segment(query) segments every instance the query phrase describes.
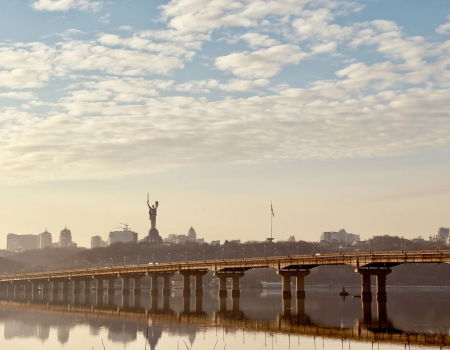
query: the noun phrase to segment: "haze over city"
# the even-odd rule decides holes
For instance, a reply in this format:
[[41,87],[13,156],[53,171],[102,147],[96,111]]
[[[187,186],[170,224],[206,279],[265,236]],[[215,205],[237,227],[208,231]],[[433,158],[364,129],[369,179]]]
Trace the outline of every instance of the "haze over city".
[[124,221],[143,238],[149,230],[146,196],[159,201],[158,228],[161,235],[186,234],[191,225],[207,242],[216,239],[264,240],[270,233],[270,201],[274,208],[273,229],[275,240],[284,240],[293,235],[299,240],[316,241],[323,231],[345,229],[366,239],[374,235],[396,235],[411,238],[436,234],[439,226],[449,227],[450,160],[450,75],[448,69],[450,54],[450,4],[445,0],[425,1],[240,1],[178,0],[166,1],[32,0],[0,2],[0,198],[2,238],[0,248],[6,248],[6,234],[39,234],[47,228],[56,241],[60,231],[67,225],[79,246],[89,247],[91,235],[105,237]]

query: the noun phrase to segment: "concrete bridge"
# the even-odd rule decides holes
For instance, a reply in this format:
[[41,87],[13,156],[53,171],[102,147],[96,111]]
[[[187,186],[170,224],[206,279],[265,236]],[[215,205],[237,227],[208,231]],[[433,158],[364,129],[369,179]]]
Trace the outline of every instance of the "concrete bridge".
[[445,251],[385,252],[373,253],[355,253],[323,254],[232,259],[208,260],[165,263],[146,265],[136,265],[116,266],[22,274],[8,275],[0,277],[0,294],[9,294],[18,292],[22,290],[26,293],[37,293],[39,285],[43,291],[57,291],[59,287],[63,294],[69,292],[69,282],[75,294],[83,290],[85,294],[90,293],[91,282],[95,281],[98,294],[104,294],[104,281],[108,281],[107,293],[114,293],[114,279],[122,278],[122,291],[124,295],[129,295],[131,287],[130,280],[134,280],[133,294],[137,295],[141,294],[140,280],[147,275],[152,279],[151,295],[157,295],[158,291],[159,279],[163,279],[163,295],[170,295],[170,278],[176,273],[183,275],[183,296],[191,296],[190,283],[191,277],[195,277],[195,295],[200,297],[203,293],[202,286],[202,278],[208,271],[212,271],[219,280],[219,297],[227,296],[226,279],[232,279],[232,297],[240,296],[239,279],[244,276],[245,271],[254,268],[275,268],[282,279],[282,291],[283,299],[290,299],[292,294],[290,281],[292,277],[296,277],[296,298],[301,299],[305,298],[304,285],[304,278],[309,275],[311,269],[318,266],[333,265],[349,265],[355,267],[355,272],[361,275],[362,301],[369,302],[373,299],[370,287],[370,276],[377,276],[377,301],[386,301],[386,276],[390,273],[392,268],[398,265],[412,263],[416,264],[429,263],[433,264],[450,263],[450,251]]

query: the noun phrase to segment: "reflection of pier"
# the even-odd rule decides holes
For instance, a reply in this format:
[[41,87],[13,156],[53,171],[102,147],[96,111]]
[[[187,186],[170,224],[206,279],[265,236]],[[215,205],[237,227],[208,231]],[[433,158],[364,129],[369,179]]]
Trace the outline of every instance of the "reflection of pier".
[[[284,303],[284,312],[274,321],[251,320],[245,316],[243,312],[239,310],[239,297],[235,295],[232,299],[232,310],[227,310],[226,305],[227,299],[219,298],[219,310],[210,316],[195,307],[195,312],[185,308],[191,298],[183,297],[183,312],[175,313],[169,308],[160,308],[147,310],[140,305],[140,297],[134,298],[126,308],[116,306],[110,302],[94,305],[84,302],[74,304],[41,300],[32,301],[24,299],[0,301],[0,306],[5,310],[38,310],[45,313],[58,313],[73,316],[84,314],[86,322],[98,323],[102,318],[108,323],[111,319],[115,322],[122,322],[133,321],[138,326],[134,332],[145,331],[150,323],[154,328],[150,329],[149,339],[154,347],[163,330],[179,326],[192,326],[196,328],[218,327],[233,330],[240,329],[250,332],[266,332],[317,337],[364,342],[374,342],[396,344],[406,344],[418,346],[436,346],[441,347],[450,345],[450,336],[441,334],[437,335],[429,334],[406,333],[394,328],[388,320],[385,303],[381,302],[378,306],[378,314],[376,319],[372,319],[372,315],[367,314],[368,303],[363,303],[363,318],[354,328],[328,327],[312,322],[310,318],[305,312],[304,298],[286,299]],[[159,299],[155,294],[151,303]],[[197,300],[203,299],[197,296]],[[196,306],[202,303],[196,302]],[[295,302],[295,308],[291,307]],[[164,304],[169,305],[167,300]]]

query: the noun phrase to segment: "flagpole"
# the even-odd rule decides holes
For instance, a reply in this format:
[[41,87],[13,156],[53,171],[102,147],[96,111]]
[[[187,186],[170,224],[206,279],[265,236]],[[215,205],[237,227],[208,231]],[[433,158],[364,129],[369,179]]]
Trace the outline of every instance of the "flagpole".
[[271,218],[271,239],[273,238],[272,233],[273,226],[272,223],[273,218],[272,205],[272,200],[271,202],[271,210],[270,214]]

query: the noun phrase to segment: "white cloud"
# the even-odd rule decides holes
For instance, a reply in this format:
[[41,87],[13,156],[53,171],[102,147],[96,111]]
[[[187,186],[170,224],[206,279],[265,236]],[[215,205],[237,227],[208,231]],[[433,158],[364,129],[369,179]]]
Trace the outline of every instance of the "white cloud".
[[32,2],[32,6],[35,10],[42,11],[61,11],[65,12],[70,10],[91,11],[97,11],[101,9],[104,4],[104,1],[90,0],[38,0]]
[[271,38],[267,35],[265,35],[258,33],[248,33],[241,35],[233,40],[244,40],[248,43],[251,48],[265,47],[269,47],[278,45],[280,43],[276,40]]
[[34,93],[30,92],[9,92],[5,93],[0,93],[0,99],[4,99],[21,100],[33,100],[37,99],[36,95]]
[[[188,165],[279,159],[331,159],[347,157],[377,157],[408,153],[420,149],[450,145],[450,121],[448,117],[450,90],[416,89],[341,99],[316,95],[316,90],[290,89],[266,97],[232,98],[210,101],[203,98],[169,97],[149,98],[144,104],[105,102],[74,101],[64,106],[70,114],[62,113],[36,119],[32,114],[14,110],[0,111],[0,119],[4,126],[0,131],[1,142],[0,147],[0,183],[18,182],[17,171],[22,173],[21,182],[62,179],[93,178],[105,178]],[[44,170],[38,166],[44,161],[46,165]],[[148,153],[149,148],[161,151]],[[354,69],[346,75],[356,74]]]
[[[442,34],[450,34],[450,22],[446,23],[439,26],[436,30],[437,33]],[[450,13],[447,17],[448,20],[450,21]]]
[[217,58],[215,63],[217,68],[221,70],[230,70],[234,75],[245,78],[269,78],[274,76],[280,71],[282,67],[288,64],[296,64],[308,55],[302,51],[298,46],[292,45],[280,45],[266,49],[250,52],[235,53],[225,56]]
[[192,93],[209,93],[213,90],[219,90],[231,92],[239,92],[252,91],[259,88],[267,87],[270,83],[270,81],[266,79],[249,80],[239,79],[234,79],[227,82],[220,82],[216,80],[190,81],[185,83],[179,84],[175,87],[175,91],[180,91]]
[[104,24],[108,24],[110,23],[110,19],[111,15],[110,14],[106,14],[104,15],[99,18],[99,22],[103,23]]
[[334,16],[330,10],[326,8],[310,11],[305,11],[302,13],[302,17],[297,19],[292,22],[292,25],[302,40],[306,40],[315,39],[325,41],[340,41],[350,38],[353,32],[353,28],[350,26],[342,27],[336,24],[330,24],[334,20]]

